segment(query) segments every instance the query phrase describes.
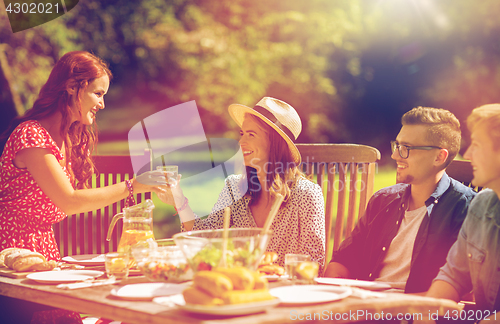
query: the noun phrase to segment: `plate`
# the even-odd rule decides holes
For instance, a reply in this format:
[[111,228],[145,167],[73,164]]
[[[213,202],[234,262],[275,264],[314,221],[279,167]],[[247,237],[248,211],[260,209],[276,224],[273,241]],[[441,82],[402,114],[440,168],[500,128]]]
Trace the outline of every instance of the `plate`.
[[382,290],[391,289],[390,285],[386,283],[373,281],[368,281],[348,279],[338,278],[328,278],[316,278],[314,279],[317,283],[327,285],[348,286],[361,288],[369,290]]
[[288,305],[295,305],[314,304],[330,302],[340,300],[347,297],[352,294],[352,290],[348,287],[339,287],[315,285],[296,285],[292,286],[287,286],[270,289],[270,294],[278,298],[281,302],[281,304]]
[[104,266],[105,264],[105,258],[104,254],[85,254],[83,255],[76,255],[63,257],[62,260],[66,262],[80,265],[89,266],[97,266],[101,265]]
[[139,283],[137,284],[130,284],[120,287],[112,289],[110,293],[113,296],[121,299],[134,300],[150,300],[156,297],[163,296],[167,296],[181,293],[189,284],[183,283],[184,284],[166,283]]
[[53,271],[37,272],[27,275],[27,278],[41,283],[63,283],[81,281],[98,277],[105,273],[101,271],[89,270],[66,270],[64,271]]
[[274,282],[280,280],[284,280],[288,279],[288,275],[281,275],[283,276],[275,275],[262,275],[262,277],[267,279],[269,283],[270,282]]
[[179,294],[168,297],[158,297],[153,299],[153,302],[163,305],[169,306],[176,305],[181,309],[188,312],[193,313],[207,315],[227,316],[248,315],[263,312],[267,309],[276,306],[280,303],[279,299],[275,299],[253,303],[229,305],[209,306],[186,304],[182,295],[183,294]]

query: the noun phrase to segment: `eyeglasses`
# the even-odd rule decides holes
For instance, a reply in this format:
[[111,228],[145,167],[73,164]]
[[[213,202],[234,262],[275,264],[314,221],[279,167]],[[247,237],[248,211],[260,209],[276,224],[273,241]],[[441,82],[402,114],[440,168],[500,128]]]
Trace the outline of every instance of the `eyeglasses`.
[[427,150],[438,149],[442,149],[442,148],[435,146],[411,146],[400,144],[399,143],[395,141],[391,141],[391,150],[393,154],[398,148],[398,152],[401,158],[406,159],[409,157],[410,150]]

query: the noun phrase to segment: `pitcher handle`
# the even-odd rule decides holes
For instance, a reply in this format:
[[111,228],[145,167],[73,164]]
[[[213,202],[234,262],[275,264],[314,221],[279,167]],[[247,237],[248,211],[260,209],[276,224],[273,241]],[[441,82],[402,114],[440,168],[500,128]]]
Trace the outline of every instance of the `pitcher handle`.
[[118,220],[119,219],[124,217],[124,214],[122,213],[117,213],[112,219],[110,226],[109,226],[106,240],[109,241],[111,240],[111,236],[115,225]]

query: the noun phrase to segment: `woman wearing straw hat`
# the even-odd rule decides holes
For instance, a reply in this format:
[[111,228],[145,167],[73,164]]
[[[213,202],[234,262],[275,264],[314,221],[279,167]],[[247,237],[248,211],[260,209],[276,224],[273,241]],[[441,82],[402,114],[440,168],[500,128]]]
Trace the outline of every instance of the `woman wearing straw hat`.
[[226,206],[231,206],[230,226],[240,228],[263,227],[269,214],[276,194],[281,194],[284,199],[270,227],[274,233],[267,249],[278,254],[278,263],[284,267],[285,254],[296,253],[311,255],[311,260],[318,262],[323,269],[325,254],[324,199],[320,186],[306,179],[298,167],[301,161],[301,156],[294,142],[300,133],[302,127],[300,118],[294,108],[285,102],[274,98],[265,97],[253,108],[237,104],[230,105],[229,110],[230,116],[241,127],[239,143],[243,154],[246,171],[246,175],[231,175],[226,180],[226,185],[222,191],[210,215],[203,220],[193,213],[179,185],[172,187],[173,195],[160,195],[160,199],[171,205],[175,205],[181,219],[183,230],[197,230],[223,228],[223,211]]

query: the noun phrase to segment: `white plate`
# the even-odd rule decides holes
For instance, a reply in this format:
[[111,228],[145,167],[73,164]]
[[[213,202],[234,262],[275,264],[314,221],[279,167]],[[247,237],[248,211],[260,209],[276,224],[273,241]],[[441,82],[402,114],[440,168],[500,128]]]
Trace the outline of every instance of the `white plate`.
[[262,275],[262,277],[267,279],[269,281],[267,282],[272,282],[280,280],[284,280],[288,279],[288,275],[281,275],[283,276],[275,275]]
[[89,270],[65,270],[63,271],[53,271],[37,272],[27,275],[27,278],[41,283],[61,283],[74,282],[81,281],[98,277],[105,273],[101,271]]
[[330,302],[340,300],[347,297],[352,294],[352,290],[348,287],[338,287],[315,285],[295,285],[293,286],[287,286],[270,289],[270,294],[280,299],[281,304],[290,305],[294,305],[313,304]]
[[328,285],[347,286],[356,287],[365,289],[370,290],[384,290],[392,288],[389,284],[381,282],[373,281],[368,281],[348,279],[338,278],[328,278],[317,278],[313,279],[318,283]]
[[172,283],[157,283],[148,283],[130,284],[120,287],[112,289],[110,293],[112,296],[123,299],[132,300],[150,300],[156,297],[163,296],[167,296],[181,293],[182,291],[190,285],[190,283],[184,283],[180,284]]
[[158,297],[153,299],[152,301],[161,305],[172,306],[172,304],[177,305],[179,308],[188,312],[207,315],[228,316],[246,315],[263,312],[267,309],[276,306],[280,303],[279,299],[276,299],[253,303],[229,305],[209,306],[186,304],[182,295],[182,293],[168,297]]
[[80,265],[89,266],[97,266],[101,265],[104,266],[105,264],[105,258],[104,254],[85,254],[83,255],[76,255],[63,257],[62,260],[66,262]]

